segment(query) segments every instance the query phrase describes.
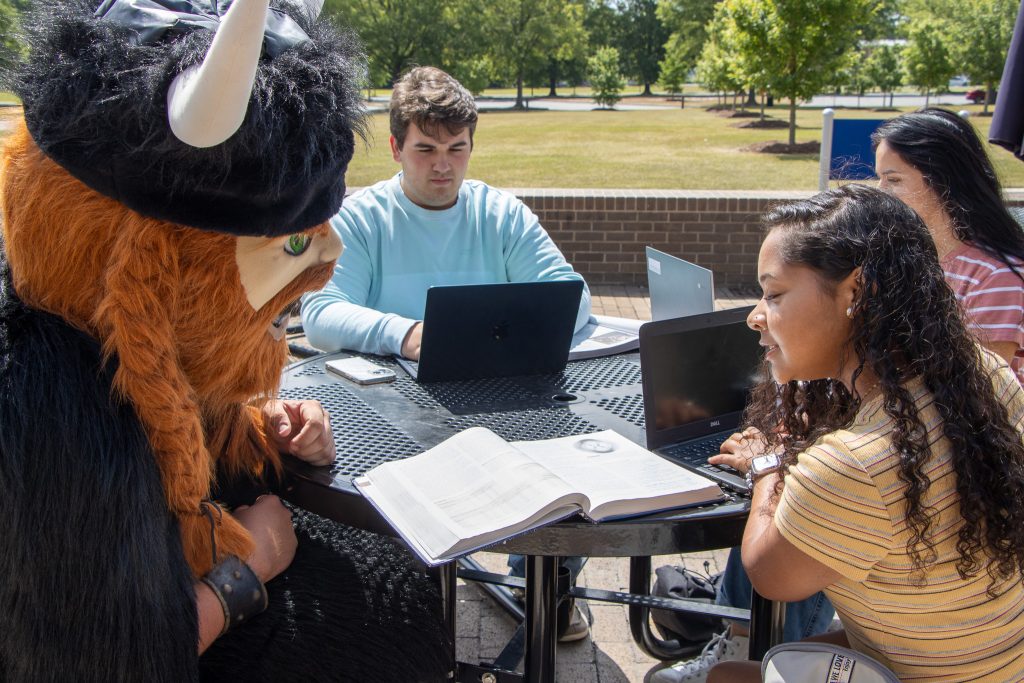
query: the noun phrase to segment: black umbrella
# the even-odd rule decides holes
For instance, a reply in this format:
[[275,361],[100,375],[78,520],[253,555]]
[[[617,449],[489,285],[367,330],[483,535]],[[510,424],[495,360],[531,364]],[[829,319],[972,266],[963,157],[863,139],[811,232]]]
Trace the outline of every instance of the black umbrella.
[[999,95],[997,100],[989,133],[989,141],[1011,150],[1014,155],[1023,160],[1022,145],[1024,141],[1024,0],[1022,0],[1021,7],[1018,12],[1013,35],[1008,52],[1001,81]]

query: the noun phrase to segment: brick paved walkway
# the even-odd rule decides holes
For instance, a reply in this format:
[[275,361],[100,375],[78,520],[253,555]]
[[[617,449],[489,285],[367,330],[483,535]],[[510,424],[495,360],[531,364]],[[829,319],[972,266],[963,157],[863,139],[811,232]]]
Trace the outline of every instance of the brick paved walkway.
[[[661,662],[646,655],[633,643],[628,625],[626,607],[604,603],[590,603],[583,606],[592,619],[592,637],[575,643],[559,644],[556,675],[558,683],[643,683],[651,671],[661,667]],[[457,637],[457,654],[460,661],[473,662],[494,659],[515,631],[516,622],[477,587],[460,581],[458,588]],[[650,318],[649,300],[644,289],[624,286],[593,286],[593,313],[646,320]],[[614,591],[628,591],[628,558],[593,558],[584,566],[579,585]],[[698,571],[703,571],[704,561],[709,562],[712,573],[724,569],[726,551],[718,550],[698,554],[659,556],[653,559],[654,568],[664,564],[681,564]],[[753,292],[719,288],[716,292],[716,307],[720,309],[756,303],[757,299]],[[506,572],[505,555],[478,552],[474,558],[492,572]]]

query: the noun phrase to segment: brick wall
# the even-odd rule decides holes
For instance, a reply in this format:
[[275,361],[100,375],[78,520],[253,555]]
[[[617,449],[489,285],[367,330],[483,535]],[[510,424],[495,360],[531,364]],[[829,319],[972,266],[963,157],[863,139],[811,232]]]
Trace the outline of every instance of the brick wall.
[[[514,193],[531,208],[570,262],[592,284],[646,285],[644,247],[648,245],[713,270],[717,286],[749,286],[755,284],[757,255],[761,239],[759,216],[773,203],[810,197],[812,192],[563,190],[553,189],[514,189]],[[1010,206],[1024,206],[1024,191],[1007,192]]]

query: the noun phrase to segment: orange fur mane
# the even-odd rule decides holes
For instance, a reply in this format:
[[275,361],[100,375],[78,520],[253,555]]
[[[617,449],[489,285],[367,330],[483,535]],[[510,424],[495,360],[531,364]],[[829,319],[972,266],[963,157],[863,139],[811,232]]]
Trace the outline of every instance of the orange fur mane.
[[[235,262],[235,238],[145,217],[81,184],[39,150],[23,125],[10,138],[4,151],[0,195],[5,247],[16,291],[26,304],[53,313],[99,340],[107,358],[118,357],[113,387],[132,404],[147,433],[161,473],[166,502],[179,519],[187,559],[197,577],[208,572],[213,563],[210,522],[200,503],[209,498],[215,463],[219,460],[230,471],[262,472],[265,466],[280,467],[278,454],[265,437],[258,401],[274,395],[287,354],[286,345],[267,334],[269,323],[302,292],[323,286],[329,278],[333,263],[307,270],[257,312],[248,304]],[[253,545],[245,529],[226,513],[217,524],[217,552],[247,558]],[[308,232],[318,234],[330,228],[324,223]]]

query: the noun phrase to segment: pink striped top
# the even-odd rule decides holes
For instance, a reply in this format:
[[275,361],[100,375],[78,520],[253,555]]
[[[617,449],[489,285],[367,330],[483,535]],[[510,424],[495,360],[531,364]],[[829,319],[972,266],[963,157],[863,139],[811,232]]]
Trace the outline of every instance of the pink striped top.
[[[1004,262],[975,247],[965,243],[943,258],[942,264],[946,280],[963,306],[969,326],[978,336],[982,342],[1013,342],[1018,346],[1011,364],[1019,382],[1024,386],[1024,281]],[[1019,272],[1024,276],[1024,263],[1018,260],[1010,260]]]

